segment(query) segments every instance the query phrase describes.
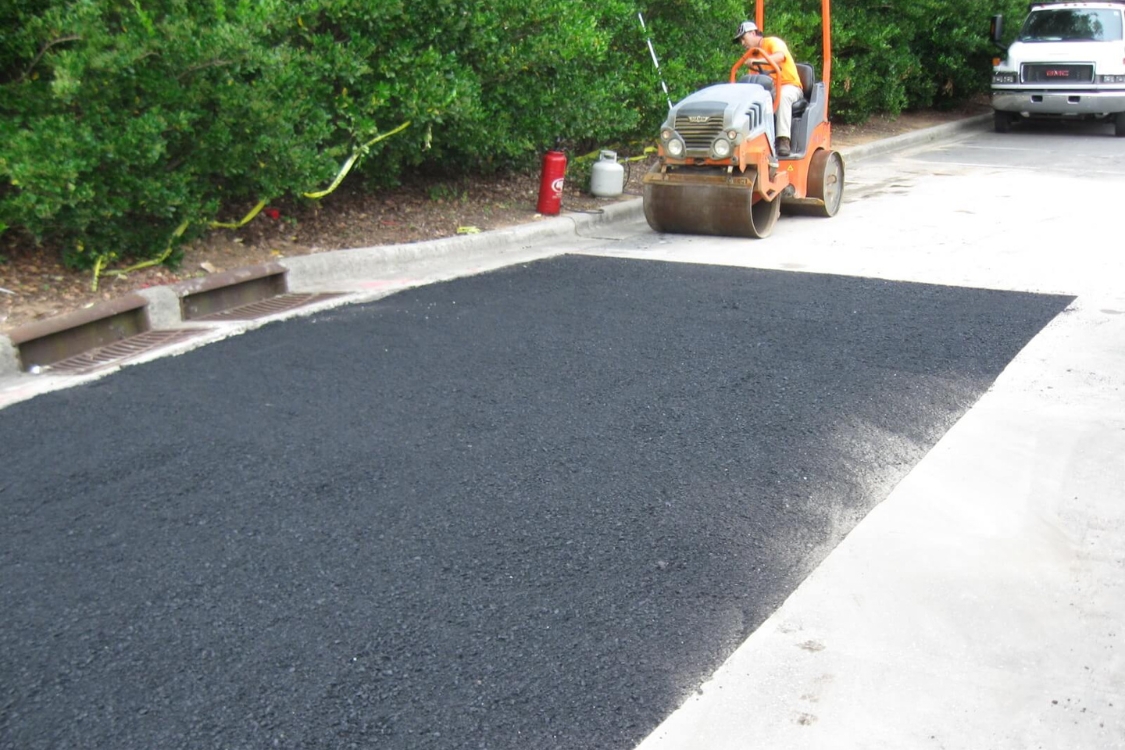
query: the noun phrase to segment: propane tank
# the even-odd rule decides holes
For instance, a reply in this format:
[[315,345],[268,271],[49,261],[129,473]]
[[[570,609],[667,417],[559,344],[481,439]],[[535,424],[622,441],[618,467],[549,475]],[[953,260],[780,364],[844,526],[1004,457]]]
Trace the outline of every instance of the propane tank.
[[600,151],[599,160],[591,167],[590,188],[591,194],[598,197],[611,197],[618,196],[623,193],[624,179],[624,167],[617,162],[617,156],[616,152],[609,150]]
[[560,212],[563,188],[567,162],[566,155],[560,150],[555,149],[546,152],[543,158],[541,178],[537,208],[538,212],[545,215],[556,215]]

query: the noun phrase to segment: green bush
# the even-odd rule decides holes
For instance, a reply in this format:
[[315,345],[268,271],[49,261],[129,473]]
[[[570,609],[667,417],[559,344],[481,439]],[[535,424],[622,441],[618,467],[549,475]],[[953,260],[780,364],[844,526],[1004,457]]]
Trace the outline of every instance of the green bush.
[[[831,103],[834,122],[862,122],[875,114],[897,114],[905,110],[952,107],[988,90],[991,57],[996,53],[988,38],[988,21],[992,14],[1004,13],[1014,22],[1027,12],[1025,0],[849,0],[846,6],[838,2],[833,9],[833,54]],[[818,71],[822,69],[819,17],[820,0],[772,0],[767,7],[766,25],[768,33],[776,33],[788,41],[796,56],[814,61]]]
[[[667,110],[661,74],[675,100],[704,85],[725,79],[741,50],[729,40],[738,21],[752,15],[752,6],[730,0],[506,0],[378,0],[7,0],[0,16],[0,225],[59,249],[72,266],[88,267],[118,260],[162,257],[167,247],[205,231],[213,221],[236,219],[261,200],[296,199],[329,185],[349,156],[362,155],[354,176],[375,189],[416,173],[457,175],[530,167],[559,138],[577,152],[651,138]],[[861,121],[874,113],[952,104],[986,90],[988,77],[987,17],[996,11],[1019,17],[1023,0],[852,0],[834,8],[832,115],[839,122]],[[821,66],[819,0],[768,0],[766,30],[786,39],[798,58]],[[650,37],[662,64],[658,76],[644,42]],[[393,137],[377,140],[406,122],[410,125]]]
[[235,202],[253,195],[277,196],[297,185],[330,177],[335,159],[330,111],[322,107],[326,83],[312,72],[328,60],[294,44],[269,45],[271,31],[297,21],[288,3],[240,4],[235,12],[218,1],[195,5],[179,0],[140,4],[88,1],[54,6],[40,15],[18,19],[18,65],[5,69],[0,167],[8,185],[0,205],[2,219],[63,245],[68,263],[88,267],[96,258],[145,257],[161,252],[174,228],[185,221],[198,230],[227,200]]

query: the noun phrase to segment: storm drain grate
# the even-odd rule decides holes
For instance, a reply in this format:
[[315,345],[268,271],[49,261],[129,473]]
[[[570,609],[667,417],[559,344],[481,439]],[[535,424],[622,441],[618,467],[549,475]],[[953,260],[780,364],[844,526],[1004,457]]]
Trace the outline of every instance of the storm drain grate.
[[266,299],[245,304],[199,317],[194,319],[204,321],[253,320],[277,314],[338,297],[343,296],[343,293],[287,293]]
[[122,362],[161,347],[191,339],[215,331],[210,328],[162,330],[144,332],[98,348],[53,363],[43,369],[53,372],[82,373],[101,367]]

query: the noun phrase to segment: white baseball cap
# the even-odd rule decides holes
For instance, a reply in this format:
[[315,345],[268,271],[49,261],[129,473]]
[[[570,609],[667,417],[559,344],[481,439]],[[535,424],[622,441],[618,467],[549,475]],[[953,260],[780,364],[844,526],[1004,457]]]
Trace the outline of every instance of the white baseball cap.
[[738,42],[747,32],[758,31],[758,26],[753,22],[749,21],[745,21],[740,24],[737,33],[733,39],[734,42]]

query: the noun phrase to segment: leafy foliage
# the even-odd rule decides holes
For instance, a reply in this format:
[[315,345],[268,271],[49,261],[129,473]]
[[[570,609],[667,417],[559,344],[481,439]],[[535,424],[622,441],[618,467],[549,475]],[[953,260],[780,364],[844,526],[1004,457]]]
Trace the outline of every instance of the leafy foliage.
[[[527,167],[559,139],[577,151],[650,139],[668,107],[659,80],[665,79],[673,100],[725,77],[740,51],[730,40],[732,29],[747,15],[746,4],[732,0],[525,0],[378,0],[6,0],[0,13],[0,224],[35,237],[78,268],[161,256],[165,248],[205,231],[211,222],[241,215],[260,200],[298,199],[331,183],[350,156],[362,156],[357,171],[370,186],[393,184],[411,172],[467,174]],[[834,9],[833,117],[857,122],[875,113],[955,103],[986,89],[990,48],[985,37],[990,13],[1019,17],[1024,0],[855,0]],[[786,39],[798,58],[821,66],[819,0],[768,0],[765,30]],[[655,70],[645,39],[651,39],[662,66]],[[406,122],[410,125],[392,138],[373,140]]]
[[[995,52],[988,38],[989,16],[1002,13],[1014,21],[1026,14],[1026,0],[852,0],[833,8],[832,116],[838,122],[862,122],[877,113],[896,115],[904,110],[953,106],[989,89],[990,60]],[[813,61],[818,70],[823,69],[820,48],[820,0],[772,0],[767,6],[767,32],[784,37],[797,56]]]

